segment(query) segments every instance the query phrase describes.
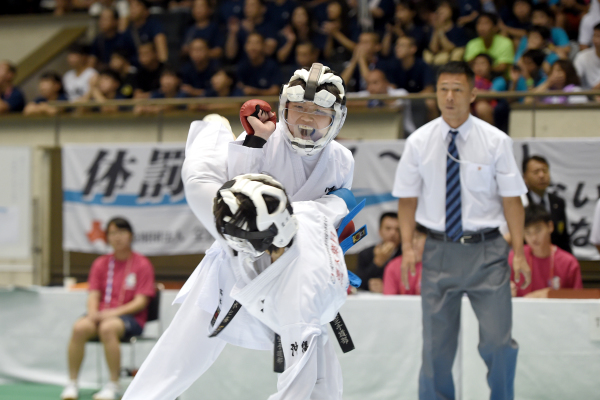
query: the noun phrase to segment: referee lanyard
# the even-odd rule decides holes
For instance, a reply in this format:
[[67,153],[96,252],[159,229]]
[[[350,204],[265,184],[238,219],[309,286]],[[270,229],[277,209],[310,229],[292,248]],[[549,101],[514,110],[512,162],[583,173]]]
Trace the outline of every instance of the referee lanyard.
[[[557,248],[555,245],[551,245],[550,266],[550,275],[547,284],[548,287],[555,290],[560,289],[560,277],[555,276],[555,256]],[[531,247],[527,253],[527,260],[531,267],[533,265],[533,257]]]
[[[110,308],[112,296],[114,278],[115,260],[114,256],[111,256],[109,261],[108,268],[106,288],[105,293],[104,300],[105,308]],[[125,293],[125,279],[126,279],[130,269],[132,261],[131,255],[127,260],[126,268],[123,277],[123,281],[121,286],[119,295],[118,300],[117,307],[122,305],[124,299]]]

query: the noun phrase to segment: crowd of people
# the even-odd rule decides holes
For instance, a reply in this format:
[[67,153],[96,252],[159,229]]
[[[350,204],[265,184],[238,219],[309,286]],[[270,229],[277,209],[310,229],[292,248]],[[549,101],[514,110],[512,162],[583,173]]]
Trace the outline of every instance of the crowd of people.
[[[479,91],[568,92],[600,88],[600,5],[597,0],[554,0],[547,2],[524,0],[503,1],[481,0],[440,1],[386,0],[371,2],[332,0],[297,1],[291,0],[192,0],[170,1],[134,0],[63,0],[38,2],[41,9],[50,9],[60,15],[70,11],[86,11],[97,18],[98,34],[90,44],[72,46],[68,54],[69,71],[47,72],[40,77],[38,97],[28,103],[13,82],[16,69],[9,61],[0,65],[0,112],[24,112],[28,114],[53,114],[60,111],[45,104],[48,100],[98,101],[96,112],[118,112],[126,109],[100,104],[109,99],[253,96],[276,95],[283,76],[319,60],[341,73],[350,95],[422,93],[433,93],[436,68],[450,60],[466,60],[476,72],[476,85]],[[473,106],[473,114],[505,130],[511,101],[558,104],[579,103],[594,100],[585,96],[556,96],[504,100],[479,99]],[[185,15],[190,24],[177,37],[168,36],[163,23],[174,15]],[[423,122],[439,116],[435,101],[425,102]],[[152,113],[175,107],[144,106],[132,109],[137,113]],[[397,106],[402,104],[373,101],[364,104],[369,107]]]
[[[548,189],[550,185],[550,166],[545,157],[534,155],[525,159],[522,166],[523,178],[528,190],[527,194],[521,197],[525,208],[524,248],[528,263],[532,269],[532,284],[525,289],[519,288],[511,275],[511,287],[513,297],[547,298],[551,289],[583,289],[580,266],[572,251],[571,238],[568,229],[565,200]],[[385,212],[380,217],[379,243],[364,250],[358,256],[357,273],[363,281],[360,289],[388,295],[420,295],[422,263],[421,261],[426,237],[425,230],[418,227],[413,240],[413,246],[417,257],[416,274],[409,276],[408,286],[402,284],[401,277],[402,253],[398,217],[397,213]],[[590,241],[600,250],[600,199],[596,209]],[[512,266],[513,252],[510,252],[508,262]],[[510,235],[505,233],[505,239],[510,242]]]

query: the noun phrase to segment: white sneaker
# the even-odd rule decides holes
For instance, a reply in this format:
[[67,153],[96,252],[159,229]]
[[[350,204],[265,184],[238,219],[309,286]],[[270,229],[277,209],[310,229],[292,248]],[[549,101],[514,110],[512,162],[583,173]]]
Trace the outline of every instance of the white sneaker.
[[64,400],[77,400],[78,398],[78,388],[76,384],[71,382],[66,386],[65,387],[61,394],[61,399]]
[[229,131],[232,131],[230,123],[227,118],[224,117],[218,114],[207,114],[203,119],[203,121],[208,122],[218,122],[222,123],[225,127],[227,127]]
[[119,395],[120,390],[119,385],[113,382],[107,382],[104,386],[100,391],[96,393],[92,396],[94,400],[116,400],[121,397]]

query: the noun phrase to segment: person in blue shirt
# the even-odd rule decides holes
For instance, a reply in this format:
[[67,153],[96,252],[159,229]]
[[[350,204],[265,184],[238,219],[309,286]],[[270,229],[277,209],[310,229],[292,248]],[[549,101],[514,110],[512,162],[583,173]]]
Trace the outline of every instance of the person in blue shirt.
[[99,67],[109,65],[111,54],[118,48],[127,48],[132,52],[135,48],[134,43],[128,39],[127,35],[118,32],[118,24],[119,18],[116,10],[111,8],[104,8],[100,14],[98,22],[98,27],[100,32],[96,37],[92,43],[90,51],[92,65]]
[[295,0],[274,0],[269,2],[267,6],[267,10],[266,19],[273,22],[275,27],[278,31],[284,28],[290,21],[292,14],[294,10],[298,5]]
[[11,112],[22,112],[25,106],[25,99],[23,94],[18,88],[13,85],[14,78],[16,74],[16,67],[11,63],[7,61],[0,61],[0,114],[3,114]]
[[358,91],[367,90],[367,76],[370,70],[380,69],[385,62],[379,55],[379,51],[381,50],[381,46],[378,33],[374,32],[364,32],[360,34],[359,39],[354,51],[351,59],[344,70],[340,75],[346,84],[348,91]]
[[[543,26],[550,30],[550,41],[554,46],[553,51],[557,54],[559,58],[564,59],[568,58],[570,47],[568,35],[563,29],[555,26],[555,14],[546,4],[536,4],[533,8],[531,21],[532,25]],[[527,41],[527,37],[523,37],[521,40],[517,49],[517,53],[523,53],[528,48]]]
[[244,0],[224,0],[219,2],[218,11],[218,23],[223,26],[227,25],[230,20],[234,19],[241,20],[243,17],[243,12]]
[[550,41],[550,36],[551,34],[549,29],[545,27],[535,25],[529,31],[527,37],[527,47],[524,49],[520,49],[515,55],[515,63],[519,60],[526,50],[542,50],[546,55],[545,60],[543,65],[543,69],[547,74],[550,70],[550,68],[559,58],[557,54],[549,49]]
[[259,33],[264,39],[264,51],[266,56],[271,57],[275,52],[277,48],[277,38],[278,32],[274,24],[265,18],[267,9],[263,0],[245,0],[244,7],[244,19],[240,21],[236,19],[231,19],[228,23],[228,30],[225,45],[225,55],[228,60],[234,61],[241,57],[244,58],[240,51],[250,34],[254,32]]
[[409,36],[399,37],[396,43],[395,52],[395,57],[387,62],[383,68],[389,81],[397,87],[407,90],[410,93],[433,93],[435,77],[431,67],[424,62],[421,58],[416,57],[417,47],[415,40]]
[[429,45],[432,31],[430,25],[417,24],[417,12],[415,4],[409,0],[402,0],[396,5],[394,19],[386,28],[386,32],[382,40],[382,56],[387,57],[393,53],[393,47],[399,37],[408,36],[414,38],[417,45],[416,57],[422,57],[423,52]]
[[[160,88],[150,93],[150,98],[153,99],[185,98],[188,97],[186,93],[180,90],[181,80],[176,71],[166,66],[162,72],[160,78]],[[186,109],[186,105],[139,105],[134,108],[134,114],[138,115],[147,114],[157,114],[161,112],[175,110],[175,109],[184,110]]]
[[[167,39],[161,23],[155,18],[151,16],[149,12],[150,2],[147,0],[130,0],[130,17],[131,23],[125,33],[129,36],[126,40],[132,40],[136,48],[139,48],[142,43],[153,42],[156,48],[159,61],[164,62],[168,61],[168,54]],[[133,64],[137,66],[137,60],[133,60]]]
[[251,33],[248,37],[244,46],[246,58],[238,64],[236,76],[238,80],[238,87],[243,91],[246,96],[257,96],[278,95],[280,86],[283,82],[278,65],[274,60],[266,57],[264,52],[265,44],[264,38],[259,33]]
[[512,7],[506,6],[500,10],[500,16],[499,27],[502,35],[509,37],[515,41],[516,39],[515,47],[517,47],[518,41],[525,36],[532,25],[531,20],[532,4],[531,0],[515,0],[512,5]]
[[210,82],[210,87],[206,90],[205,97],[240,97],[244,96],[244,92],[240,88],[235,85],[235,78],[233,74],[222,68],[221,68],[212,76]]
[[39,80],[38,87],[39,96],[27,104],[23,111],[25,115],[47,115],[52,116],[57,114],[61,110],[58,108],[48,104],[49,101],[67,101],[67,98],[64,93],[62,86],[62,78],[55,72],[49,71],[44,73],[43,73]]
[[357,43],[360,32],[355,19],[350,17],[347,2],[338,0],[333,0],[327,3],[327,20],[320,25],[319,29],[324,36],[323,53],[324,58],[332,65],[338,65],[347,61],[351,56]]
[[191,10],[193,18],[195,22],[193,26],[189,27],[184,37],[182,52],[186,55],[189,51],[189,46],[192,41],[197,38],[205,39],[210,49],[209,54],[212,59],[219,59],[223,54],[223,35],[216,22],[212,21],[213,13],[213,9],[209,0],[194,0],[193,5]]
[[373,30],[380,35],[384,34],[386,30],[386,25],[393,22],[396,5],[396,2],[393,0],[381,0],[377,2],[369,2],[369,9],[371,13],[373,20]]
[[279,47],[276,54],[277,60],[280,64],[285,64],[290,65],[294,63],[294,56],[296,47],[303,43],[311,42],[317,48],[318,56],[323,49],[325,39],[324,35],[320,34],[315,30],[314,17],[307,7],[300,5],[295,8],[292,13],[289,25],[285,26],[279,33],[278,41]]
[[[102,104],[108,100],[114,100],[127,99],[119,90],[122,83],[120,75],[116,72],[107,68],[100,71],[98,75],[97,83],[84,98],[83,100],[92,100]],[[131,109],[126,106],[116,106],[100,105],[102,106],[92,108],[91,112],[112,113],[123,111],[128,111]]]
[[189,56],[190,60],[184,64],[180,71],[180,75],[182,80],[181,90],[189,96],[194,97],[203,96],[205,91],[210,85],[210,80],[217,68],[217,62],[209,57],[209,48],[207,43],[204,39],[196,38],[190,44]]

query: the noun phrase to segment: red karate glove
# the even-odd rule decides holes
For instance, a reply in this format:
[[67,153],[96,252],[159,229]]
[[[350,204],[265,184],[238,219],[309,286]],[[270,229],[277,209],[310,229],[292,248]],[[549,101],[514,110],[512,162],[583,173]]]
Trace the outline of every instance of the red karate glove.
[[[254,129],[248,121],[247,117],[251,116],[255,117],[259,120],[259,113],[261,110],[269,114],[272,110],[271,106],[266,102],[262,100],[258,99],[254,99],[248,101],[243,104],[240,110],[240,119],[241,123],[248,135],[252,135],[255,133]],[[274,114],[268,119],[276,125],[276,114]]]

